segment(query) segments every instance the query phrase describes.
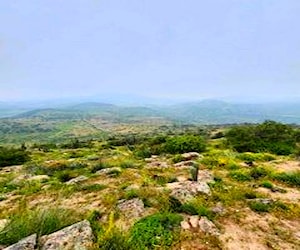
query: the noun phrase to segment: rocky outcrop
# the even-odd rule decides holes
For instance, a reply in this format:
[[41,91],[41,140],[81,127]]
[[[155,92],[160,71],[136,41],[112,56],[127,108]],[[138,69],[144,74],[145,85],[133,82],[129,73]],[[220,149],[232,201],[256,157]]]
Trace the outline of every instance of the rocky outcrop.
[[167,183],[167,188],[171,190],[171,196],[175,197],[176,198],[180,201],[184,203],[185,202],[187,202],[192,199],[197,195],[199,194],[203,194],[210,195],[211,193],[209,186],[204,181],[203,183],[190,181],[185,181],[181,182]]
[[87,250],[92,248],[94,238],[90,224],[87,220],[83,221],[75,224],[58,231],[49,235],[42,236],[38,241],[36,233],[35,234],[21,240],[15,244],[8,247],[3,250],[33,250],[37,249],[48,250]]
[[189,160],[196,159],[202,156],[198,153],[196,152],[187,152],[189,153],[185,153],[181,155],[182,158],[187,161]]
[[115,171],[117,172],[121,172],[121,168],[117,167],[113,167],[109,168],[105,168],[100,170],[96,172],[96,174],[101,175],[109,174]]
[[185,219],[186,220],[181,221],[181,227],[183,230],[196,231],[202,231],[203,233],[215,236],[219,236],[220,235],[220,231],[219,230],[212,221],[209,220],[205,217],[200,217],[196,215],[194,216],[190,216]]
[[70,180],[65,183],[68,185],[73,185],[84,181],[88,179],[88,177],[81,175],[83,176],[79,176]]
[[138,198],[133,198],[135,199],[125,200],[120,200],[117,205],[118,210],[122,213],[122,215],[129,219],[133,219],[141,217],[145,211],[144,204],[142,200]]
[[10,246],[4,249],[5,250],[34,250],[37,244],[37,235],[35,234],[21,240],[13,245]]
[[76,249],[85,250],[90,248],[93,244],[93,235],[90,223],[86,220],[83,221],[75,224],[49,235],[41,237],[41,245],[42,245],[41,249],[44,250],[71,249]]
[[174,163],[174,167],[186,168],[190,168],[197,165],[198,164],[194,161],[191,160],[187,161],[182,161],[175,164]]

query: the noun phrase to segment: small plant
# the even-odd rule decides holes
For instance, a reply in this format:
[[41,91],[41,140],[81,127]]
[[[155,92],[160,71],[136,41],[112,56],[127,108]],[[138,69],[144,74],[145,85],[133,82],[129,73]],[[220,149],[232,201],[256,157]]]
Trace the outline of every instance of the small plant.
[[286,172],[280,173],[278,173],[273,175],[273,179],[283,182],[284,182],[292,186],[299,187],[300,187],[300,171],[296,171],[298,172],[284,173]]
[[259,179],[264,177],[268,175],[268,171],[262,167],[255,167],[251,169],[250,172],[250,176],[254,179]]
[[129,244],[137,249],[157,249],[157,247],[164,248],[172,246],[179,236],[179,225],[182,218],[181,216],[176,214],[170,213],[159,213],[144,218],[137,222],[136,222],[130,232]]
[[135,166],[134,162],[130,161],[124,161],[120,163],[120,167],[123,169],[130,168],[135,168]]
[[191,180],[196,182],[197,180],[198,182],[198,178],[199,166],[198,164],[193,164],[195,165],[191,167],[190,172],[191,176]]
[[172,158],[172,162],[175,163],[177,163],[183,161],[184,159],[184,158],[181,154],[177,154]]
[[58,172],[56,175],[57,179],[61,182],[66,182],[70,180],[75,177],[75,175],[69,171],[65,170],[67,171]]
[[229,174],[230,177],[235,180],[243,182],[245,181],[249,181],[252,180],[252,179],[249,173],[241,170],[237,170],[235,171],[231,171]]
[[261,186],[268,189],[273,189],[274,185],[269,181],[263,181],[260,186]]
[[255,202],[251,202],[249,205],[252,210],[256,212],[269,212],[271,209],[272,208],[270,204],[266,204],[259,202],[254,201]]
[[107,168],[109,168],[112,166],[108,163],[103,161],[101,161],[97,163],[93,165],[92,165],[91,169],[91,173],[95,173],[100,170]]

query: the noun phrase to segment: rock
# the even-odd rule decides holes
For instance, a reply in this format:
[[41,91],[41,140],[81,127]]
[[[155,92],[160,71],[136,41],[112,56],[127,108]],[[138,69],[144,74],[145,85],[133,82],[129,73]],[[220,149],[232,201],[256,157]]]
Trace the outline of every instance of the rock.
[[117,205],[117,207],[120,211],[126,218],[133,219],[141,217],[142,215],[145,211],[144,204],[142,200],[138,198],[133,198],[135,199],[125,200],[120,200]]
[[25,181],[30,180],[28,179],[32,178],[32,175],[28,174],[24,174],[20,175],[11,181],[9,184],[17,185],[20,184]]
[[220,204],[217,204],[216,206],[212,208],[212,212],[219,215],[224,215],[226,213],[226,209]]
[[5,250],[34,250],[36,245],[37,245],[37,236],[38,235],[34,234],[30,236],[25,238],[14,244],[4,249]]
[[9,222],[9,220],[7,219],[1,219],[0,222],[0,231],[2,231]]
[[52,234],[41,237],[41,249],[44,250],[70,249],[78,249],[83,250],[90,249],[93,244],[93,235],[90,223],[86,220],[75,224],[65,228]]
[[84,181],[88,179],[88,177],[84,176],[79,176],[77,177],[72,179],[66,182],[67,185],[73,185]]
[[273,204],[275,201],[273,199],[263,198],[257,198],[255,199],[248,199],[249,201],[254,202],[263,203],[261,204],[269,205]]
[[213,183],[214,183],[214,178],[212,173],[208,170],[199,170],[198,173],[198,182]]
[[209,220],[205,217],[201,217],[200,221],[199,222],[199,227],[202,232],[212,235],[217,236],[221,235],[220,234],[220,233],[218,229],[213,222]]
[[180,201],[184,203],[190,200],[197,195],[201,193],[208,195],[212,194],[211,193],[210,189],[207,183],[202,183],[190,181],[185,181],[181,182],[167,183],[167,188],[171,190],[171,196],[175,197],[176,198]]
[[198,164],[194,161],[182,161],[180,162],[179,162],[175,164],[174,163],[174,167],[187,168],[193,167],[194,166]]
[[31,177],[27,180],[32,181],[40,181],[41,182],[46,181],[51,178],[47,175],[36,175]]
[[153,161],[147,164],[148,169],[149,168],[167,168],[168,166],[169,165],[165,162],[159,161]]
[[121,172],[121,168],[117,167],[113,167],[109,168],[105,168],[100,170],[95,173],[101,175],[105,174],[109,174],[110,172],[117,171]]
[[196,216],[190,216],[189,218],[189,222],[193,229],[194,228],[198,228],[199,224],[199,216],[195,215]]
[[195,152],[188,152],[190,153],[185,153],[181,155],[183,159],[187,161],[198,158],[201,156],[199,153]]
[[180,225],[181,223],[181,228],[184,230],[189,230],[191,228],[190,224],[186,221],[181,221]]

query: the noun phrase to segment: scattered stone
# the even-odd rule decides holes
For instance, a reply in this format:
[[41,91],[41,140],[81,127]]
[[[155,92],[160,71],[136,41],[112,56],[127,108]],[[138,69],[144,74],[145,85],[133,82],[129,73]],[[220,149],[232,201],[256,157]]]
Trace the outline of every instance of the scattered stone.
[[110,168],[105,168],[100,170],[95,173],[101,175],[105,174],[108,174],[113,171],[117,171],[121,172],[121,168],[117,167],[112,167]]
[[93,235],[90,223],[86,220],[83,221],[75,224],[49,235],[41,237],[41,245],[42,245],[41,249],[44,250],[70,249],[76,249],[85,250],[90,249],[93,244]]
[[187,168],[193,167],[194,166],[198,164],[194,161],[182,161],[180,162],[179,162],[175,164],[174,163],[174,167]]
[[201,217],[200,221],[199,222],[199,227],[202,232],[216,236],[219,236],[220,234],[220,232],[213,222],[209,220],[205,217]]
[[226,209],[220,204],[217,204],[216,206],[212,208],[212,212],[219,215],[224,215],[226,213]]
[[144,204],[142,200],[138,198],[133,198],[135,199],[125,200],[123,199],[118,202],[117,207],[123,215],[127,218],[133,219],[141,217],[142,215],[145,211]]
[[167,183],[167,188],[171,190],[171,196],[172,196],[178,199],[178,200],[182,202],[186,202],[190,200],[197,195],[201,193],[208,195],[212,194],[211,193],[210,189],[207,183],[202,183],[190,181],[185,181],[181,182]]
[[186,221],[181,221],[180,225],[181,223],[181,228],[184,230],[189,230],[191,228],[190,224]]
[[199,153],[195,152],[188,152],[190,153],[185,153],[181,155],[184,160],[188,161],[190,160],[199,158],[201,155]]
[[79,176],[70,180],[65,183],[68,185],[73,185],[84,181],[88,179],[88,177],[81,175],[83,176]]
[[38,235],[34,234],[30,236],[25,238],[14,244],[4,249],[5,250],[34,250],[37,243],[37,236]]

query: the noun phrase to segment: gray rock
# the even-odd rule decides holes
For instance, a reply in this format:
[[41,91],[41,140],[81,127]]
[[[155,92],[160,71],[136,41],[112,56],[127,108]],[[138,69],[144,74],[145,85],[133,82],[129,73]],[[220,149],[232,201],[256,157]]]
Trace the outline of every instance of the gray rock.
[[212,212],[216,213],[214,214],[224,215],[226,213],[226,209],[220,204],[217,204],[216,206],[212,208]]
[[176,198],[182,202],[186,202],[190,200],[196,196],[197,195],[202,193],[203,194],[210,195],[211,193],[210,189],[207,183],[202,183],[190,181],[185,181],[181,182],[167,183],[167,188],[171,190],[171,196],[175,197]]
[[180,225],[181,223],[181,228],[184,230],[190,230],[191,226],[190,225],[187,221],[181,221]]
[[41,250],[53,250],[64,249],[64,250],[68,249],[85,250],[90,249],[93,244],[93,235],[90,223],[86,220],[75,224],[49,235],[41,237]]
[[190,160],[199,158],[201,155],[199,153],[195,152],[188,152],[190,153],[185,153],[181,155],[184,160]]
[[133,219],[141,217],[142,215],[145,211],[144,204],[142,200],[138,198],[133,198],[135,199],[125,200],[120,200],[117,205],[117,207],[123,215],[127,218]]
[[198,173],[198,181],[201,182],[210,183],[214,183],[214,178],[212,173],[208,170],[199,170]]
[[274,203],[275,201],[273,199],[265,198],[258,198],[254,199],[248,199],[248,201],[261,203],[266,205],[270,205]]
[[72,179],[66,182],[67,185],[73,185],[84,181],[88,179],[88,177],[84,176],[79,176],[77,177]]
[[190,216],[189,219],[189,223],[192,227],[193,228],[198,228],[199,224],[199,216],[195,215],[196,216]]
[[41,182],[49,180],[51,178],[47,175],[36,175],[31,177],[27,180],[32,181],[39,181]]
[[199,227],[202,232],[212,235],[217,236],[221,235],[220,234],[220,232],[213,222],[209,220],[205,217],[201,217],[200,221],[199,222]]
[[36,245],[37,245],[37,236],[38,235],[34,234],[21,240],[13,245],[10,246],[4,249],[5,250],[34,250]]
[[103,175],[108,174],[113,171],[117,171],[121,172],[121,168],[117,167],[110,167],[112,168],[108,168],[102,169],[96,172],[96,174]]
[[179,162],[175,164],[174,163],[174,167],[187,168],[193,167],[194,166],[198,164],[194,161],[182,161],[180,162]]

